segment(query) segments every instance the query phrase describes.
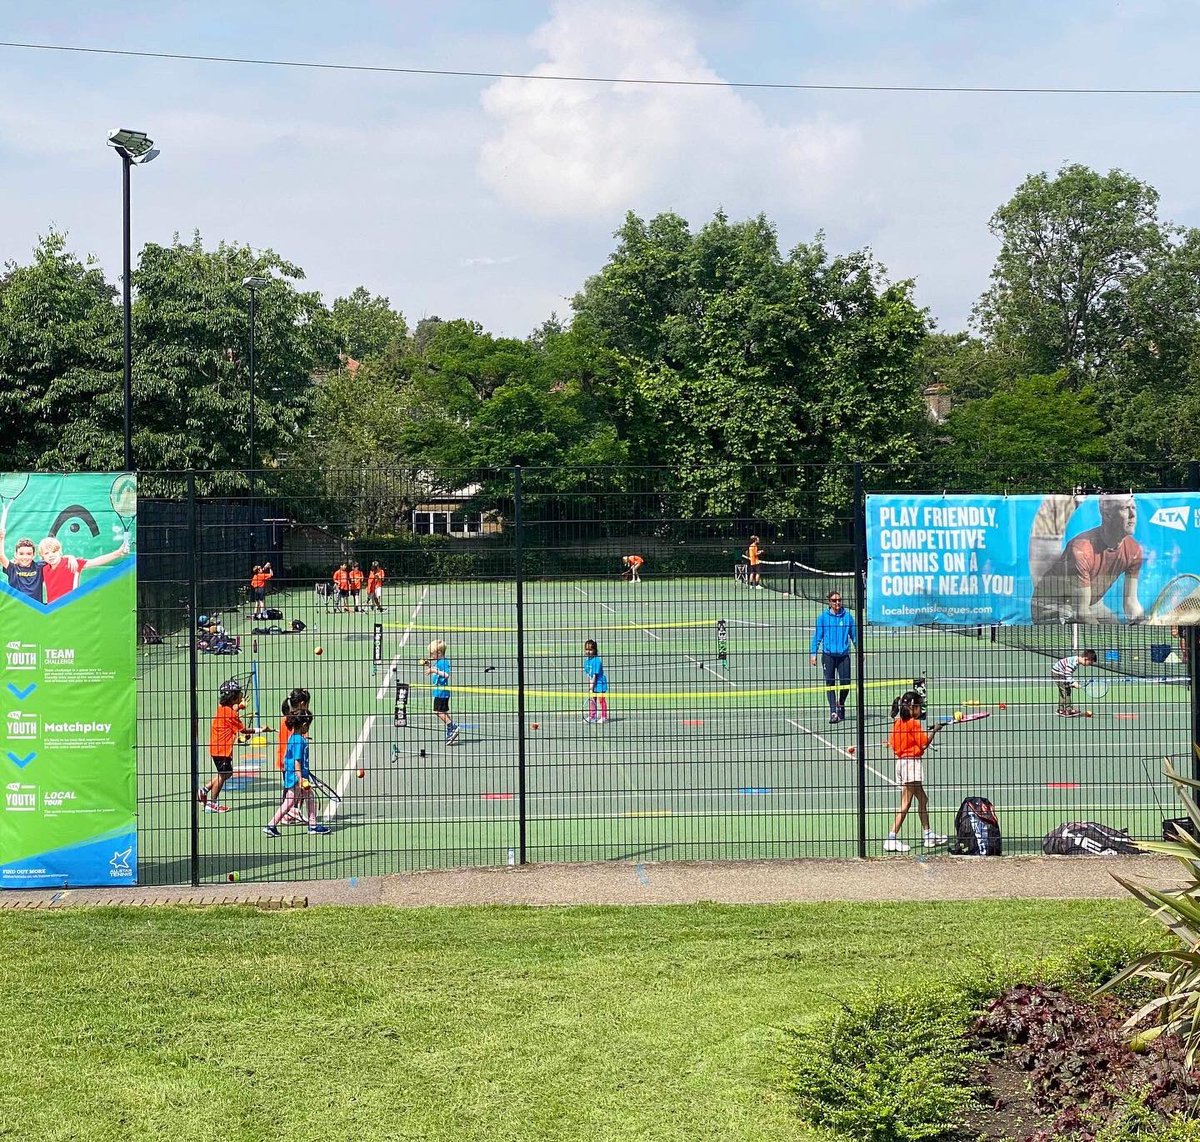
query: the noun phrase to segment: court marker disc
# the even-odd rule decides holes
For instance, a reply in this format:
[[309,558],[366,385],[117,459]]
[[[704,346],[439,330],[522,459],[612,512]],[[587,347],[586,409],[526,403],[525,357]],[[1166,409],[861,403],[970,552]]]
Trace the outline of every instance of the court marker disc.
[[1046,782],[1046,788],[1051,789],[1079,789],[1079,783],[1073,782]]

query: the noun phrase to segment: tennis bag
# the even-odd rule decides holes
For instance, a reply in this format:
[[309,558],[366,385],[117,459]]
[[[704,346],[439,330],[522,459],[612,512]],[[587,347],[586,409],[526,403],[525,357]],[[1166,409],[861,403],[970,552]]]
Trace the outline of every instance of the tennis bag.
[[1058,826],[1046,835],[1042,843],[1043,852],[1047,855],[1088,855],[1111,856],[1137,853],[1141,851],[1131,839],[1126,830],[1117,830],[1098,822],[1069,822]]
[[995,810],[990,800],[984,797],[967,797],[961,804],[955,818],[956,837],[948,850],[955,855],[998,856],[1002,854],[1002,837]]
[[262,612],[262,617],[268,620],[282,620],[284,617],[283,611],[277,608],[267,608]]

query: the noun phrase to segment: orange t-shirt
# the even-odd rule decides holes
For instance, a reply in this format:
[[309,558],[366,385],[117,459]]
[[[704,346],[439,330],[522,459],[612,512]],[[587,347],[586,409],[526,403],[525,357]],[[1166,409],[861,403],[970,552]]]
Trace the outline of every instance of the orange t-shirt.
[[211,722],[210,745],[210,754],[214,757],[232,757],[235,740],[246,730],[235,708],[221,705],[217,709]]
[[628,560],[629,566],[636,568],[640,568],[644,562],[643,558],[639,555],[629,555]]
[[341,590],[349,590],[349,577],[346,571],[340,568],[333,573],[332,580],[336,587]]
[[912,718],[906,721],[898,717],[894,721],[890,736],[890,746],[896,758],[918,758],[922,756],[929,742],[929,736],[921,726],[918,718]]
[[352,590],[357,591],[361,590],[364,579],[363,572],[359,569],[355,568],[350,571],[349,575],[350,585]]
[[748,560],[751,565],[758,565],[760,558],[760,549],[758,544],[753,543],[749,545],[748,552]]
[[369,593],[372,593],[383,585],[385,575],[383,569],[373,569],[368,573],[367,588]]
[[281,715],[280,724],[278,735],[277,754],[275,762],[276,770],[283,771],[284,767],[284,761],[289,737],[291,732],[287,725],[287,715]]
[[259,572],[252,575],[250,582],[251,588],[259,588],[264,587],[269,579],[273,577],[273,572]]

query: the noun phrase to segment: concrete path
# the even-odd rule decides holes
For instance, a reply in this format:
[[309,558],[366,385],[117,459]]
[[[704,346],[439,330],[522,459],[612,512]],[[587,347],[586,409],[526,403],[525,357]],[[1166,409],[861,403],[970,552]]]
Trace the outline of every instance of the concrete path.
[[304,881],[161,888],[30,890],[0,893],[0,908],[56,908],[83,905],[143,906],[180,903],[199,906],[243,904],[272,909],[321,905],[385,905],[403,907],[501,904],[541,906],[718,903],[757,904],[787,902],[964,900],[1010,898],[1117,898],[1128,895],[1110,874],[1114,873],[1159,887],[1172,887],[1182,881],[1182,868],[1171,858],[1144,855],[1112,858],[1021,856],[998,858],[909,857],[863,860],[553,864],[413,873],[335,881]]

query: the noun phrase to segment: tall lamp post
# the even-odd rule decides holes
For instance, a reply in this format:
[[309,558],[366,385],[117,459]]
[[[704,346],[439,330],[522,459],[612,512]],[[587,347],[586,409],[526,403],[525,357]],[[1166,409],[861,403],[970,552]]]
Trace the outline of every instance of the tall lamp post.
[[256,416],[255,399],[255,346],[257,291],[270,284],[270,279],[257,276],[248,276],[243,281],[243,285],[249,292],[249,352],[248,356],[249,374],[249,486],[251,517],[251,554],[254,555],[255,531],[255,503],[257,459],[255,443]]
[[108,145],[114,148],[122,159],[123,181],[123,301],[124,335],[123,357],[124,373],[123,401],[124,413],[124,471],[133,471],[132,428],[132,364],[131,341],[131,240],[130,213],[130,171],[133,164],[145,165],[161,153],[154,148],[152,140],[143,132],[124,129],[113,129],[108,136]]

